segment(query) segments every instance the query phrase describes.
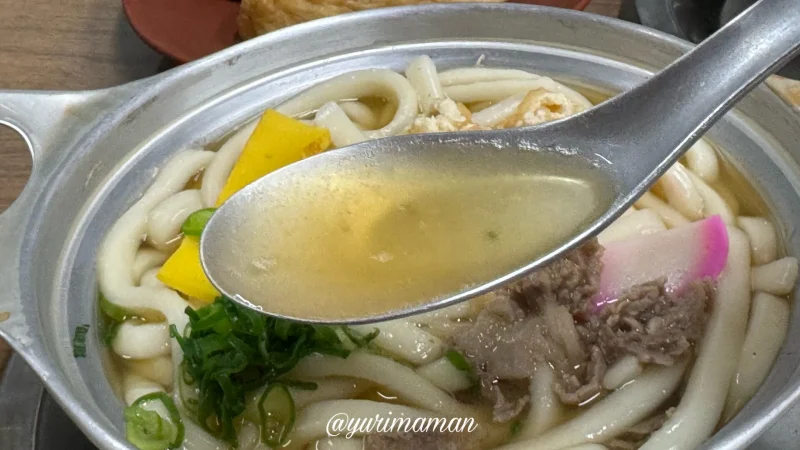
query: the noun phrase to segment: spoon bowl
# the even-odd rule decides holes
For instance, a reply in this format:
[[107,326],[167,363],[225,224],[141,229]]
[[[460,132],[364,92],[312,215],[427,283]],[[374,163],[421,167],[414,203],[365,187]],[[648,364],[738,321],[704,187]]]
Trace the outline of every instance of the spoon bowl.
[[[525,137],[531,133],[516,131],[504,133],[490,131],[420,134],[369,141],[308,158],[303,163],[289,165],[249,185],[230,198],[212,215],[201,237],[200,252],[202,264],[226,269],[213,271],[215,286],[226,296],[256,309],[296,321],[318,323],[368,323],[428,311],[485,293],[517,279],[557,257],[562,243],[572,249],[621,212],[607,209],[619,190],[617,181],[605,175],[613,172],[605,159],[597,155],[578,155],[563,149],[543,149]],[[298,301],[269,303],[269,298],[293,298]],[[321,312],[329,304],[337,316]],[[293,276],[303,281],[299,284],[285,278]],[[286,229],[292,230],[290,238],[283,235]]]

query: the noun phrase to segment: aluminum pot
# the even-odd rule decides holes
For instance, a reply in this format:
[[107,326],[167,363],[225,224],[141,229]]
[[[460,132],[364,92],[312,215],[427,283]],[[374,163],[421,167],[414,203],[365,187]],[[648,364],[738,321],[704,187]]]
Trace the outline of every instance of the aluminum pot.
[[[441,69],[473,65],[480,59],[485,66],[510,67],[545,73],[571,84],[591,86],[611,93],[630,88],[692,47],[688,43],[637,25],[574,11],[510,4],[454,4],[377,10],[308,23],[266,35],[154,77],[107,90],[84,92],[40,92],[0,91],[0,121],[22,132],[31,149],[34,164],[29,182],[17,201],[0,218],[0,332],[36,371],[54,397],[94,443],[103,448],[131,448],[123,438],[122,406],[105,377],[96,333],[90,333],[87,358],[74,359],[70,339],[76,325],[96,322],[95,259],[98,247],[109,227],[141,194],[166,159],[183,148],[211,144],[235,126],[321,80],[359,68],[384,67],[401,71],[414,56],[429,54]],[[794,231],[800,209],[800,119],[772,92],[761,86],[709,132],[710,138],[728,151],[729,161],[744,172],[768,201],[790,254],[800,254],[800,237]],[[751,442],[800,395],[800,321],[795,307],[787,341],[767,381],[742,412],[702,447],[709,449],[741,449]]]

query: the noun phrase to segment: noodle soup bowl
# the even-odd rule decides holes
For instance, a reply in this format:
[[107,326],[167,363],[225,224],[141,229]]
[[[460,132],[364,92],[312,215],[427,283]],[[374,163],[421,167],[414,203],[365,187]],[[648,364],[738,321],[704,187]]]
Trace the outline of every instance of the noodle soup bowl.
[[[635,85],[691,48],[690,44],[643,27],[608,18],[567,10],[512,4],[463,4],[384,9],[326,19],[272,33],[156,76],[111,89],[85,92],[44,92],[0,91],[0,121],[22,133],[31,149],[34,170],[21,196],[0,218],[0,332],[39,375],[49,391],[88,437],[101,448],[133,448],[124,440],[123,405],[104,369],[104,351],[97,332],[96,258],[99,246],[110,227],[141,195],[167,159],[182,149],[212,145],[239,125],[318,82],[356,69],[381,67],[402,71],[414,57],[429,54],[441,70],[482,64],[487,67],[516,68],[547,75],[572,86],[610,95]],[[800,119],[773,93],[763,86],[755,90],[706,135],[724,150],[729,163],[741,171],[765,200],[787,254],[800,255],[800,237],[793,231],[800,220],[800,168]],[[788,337],[767,379],[743,411],[702,446],[708,449],[736,449],[745,448],[800,396],[800,317],[793,307]],[[76,326],[90,323],[86,358],[75,358],[71,339]]]

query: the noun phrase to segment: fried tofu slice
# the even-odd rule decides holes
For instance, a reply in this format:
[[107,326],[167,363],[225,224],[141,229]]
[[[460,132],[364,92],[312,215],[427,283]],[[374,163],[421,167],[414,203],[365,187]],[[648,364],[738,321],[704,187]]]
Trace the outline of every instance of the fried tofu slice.
[[240,12],[238,18],[238,33],[244,39],[249,39],[265,33],[289,26],[321,18],[358,11],[377,8],[410,5],[435,3],[478,2],[501,2],[505,0],[242,0]]

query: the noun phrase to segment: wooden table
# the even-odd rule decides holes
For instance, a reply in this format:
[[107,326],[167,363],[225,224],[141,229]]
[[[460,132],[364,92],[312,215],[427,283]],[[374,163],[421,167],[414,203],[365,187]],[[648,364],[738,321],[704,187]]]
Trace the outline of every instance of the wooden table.
[[[129,26],[122,10],[120,0],[0,0],[0,88],[29,89],[80,90],[108,87],[151,75],[172,66],[171,62],[146,46]],[[4,126],[0,127],[0,211],[5,210],[21,191],[29,174],[31,165],[29,153],[18,135]],[[586,10],[615,17],[621,0],[594,0]],[[10,353],[4,341],[0,340],[0,373]]]
[[[78,90],[108,87],[151,75],[168,66],[169,62],[145,45],[128,25],[123,13],[120,0],[0,0],[0,88]],[[5,210],[22,190],[30,172],[31,162],[27,148],[17,134],[6,127],[0,126],[0,211]],[[0,339],[0,372],[4,366],[10,352],[5,342]]]

